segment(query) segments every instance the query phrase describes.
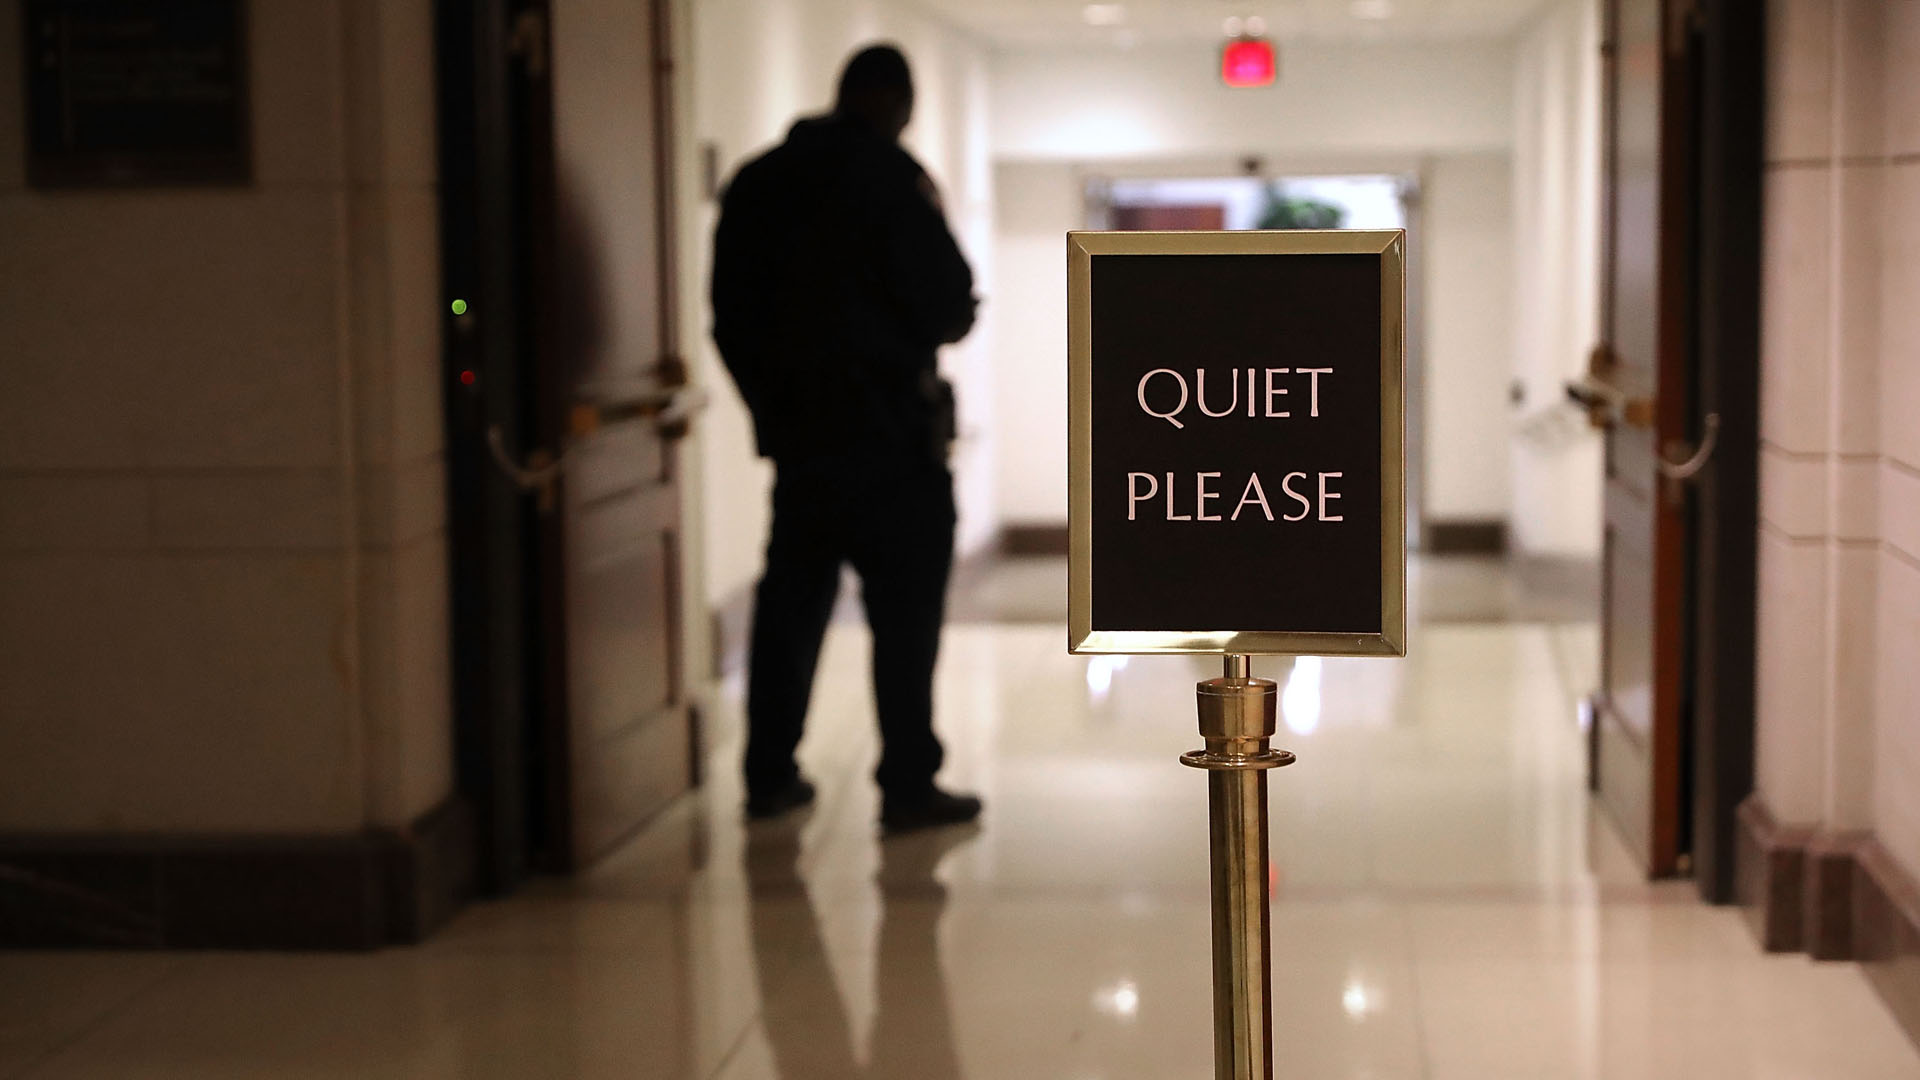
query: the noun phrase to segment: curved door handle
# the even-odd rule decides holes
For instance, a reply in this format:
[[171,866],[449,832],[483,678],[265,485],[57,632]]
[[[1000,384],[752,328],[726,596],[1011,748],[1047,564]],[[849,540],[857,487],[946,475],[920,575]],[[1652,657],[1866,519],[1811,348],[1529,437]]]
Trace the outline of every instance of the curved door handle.
[[555,454],[543,449],[533,451],[524,464],[517,460],[505,445],[504,431],[500,425],[494,424],[487,428],[486,441],[491,455],[497,467],[521,492],[536,494],[538,508],[542,514],[552,511],[556,501],[556,483],[566,462],[566,452]]
[[487,428],[486,439],[492,458],[501,471],[522,490],[535,491],[549,485],[562,469],[564,455],[558,456],[544,450],[535,450],[524,464],[516,460],[505,445],[505,438],[502,426],[495,424]]
[[1700,444],[1691,455],[1680,461],[1673,461],[1670,455],[1684,452],[1685,446],[1677,440],[1671,440],[1657,464],[1661,474],[1671,480],[1688,480],[1697,475],[1708,463],[1717,448],[1721,422],[1719,414],[1715,412],[1707,414],[1703,421],[1704,435]]

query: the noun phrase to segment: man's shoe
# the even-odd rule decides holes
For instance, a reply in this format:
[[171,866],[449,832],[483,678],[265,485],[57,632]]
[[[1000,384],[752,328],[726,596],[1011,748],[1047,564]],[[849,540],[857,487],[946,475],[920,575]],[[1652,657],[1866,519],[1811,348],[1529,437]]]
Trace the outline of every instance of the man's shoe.
[[979,797],[969,794],[948,792],[930,785],[925,791],[908,796],[887,796],[883,801],[881,824],[888,832],[895,833],[969,823],[977,819],[984,808]]
[[814,801],[816,793],[814,785],[804,778],[796,777],[785,786],[770,791],[749,794],[746,804],[746,813],[749,819],[763,820],[781,816],[795,809],[809,805]]

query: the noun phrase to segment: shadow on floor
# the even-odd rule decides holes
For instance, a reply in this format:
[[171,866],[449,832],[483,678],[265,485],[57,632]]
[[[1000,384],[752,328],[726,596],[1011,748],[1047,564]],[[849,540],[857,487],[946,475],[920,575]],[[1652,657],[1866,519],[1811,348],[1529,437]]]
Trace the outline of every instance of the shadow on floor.
[[961,1077],[937,936],[946,901],[946,888],[934,874],[943,857],[977,835],[977,827],[935,830],[882,840],[879,884],[883,905],[878,937],[875,998],[877,1006],[865,1068],[860,1067],[852,1028],[828,958],[819,918],[800,871],[800,827],[796,819],[753,826],[748,830],[745,855],[751,899],[754,959],[763,999],[762,1019],[777,1077],[783,1080],[842,1077],[852,1080],[957,1080]]

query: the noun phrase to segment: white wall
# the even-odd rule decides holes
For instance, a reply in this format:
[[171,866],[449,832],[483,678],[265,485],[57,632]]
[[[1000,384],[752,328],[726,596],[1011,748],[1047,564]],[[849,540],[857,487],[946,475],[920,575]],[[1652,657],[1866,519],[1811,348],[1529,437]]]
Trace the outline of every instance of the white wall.
[[[992,171],[988,155],[989,76],[985,51],[970,37],[897,0],[705,0],[691,5],[690,143],[717,145],[723,179],[749,158],[776,143],[796,118],[828,109],[840,68],[856,47],[887,39],[902,46],[914,68],[918,104],[905,140],[942,190],[951,225],[972,262],[983,294],[994,294]],[[699,426],[696,472],[700,475],[705,587],[713,602],[723,602],[757,579],[765,542],[770,467],[754,456],[751,423],[710,341],[711,315],[705,297],[715,207],[692,186],[687,187],[683,234],[688,285],[684,317],[696,378],[713,393],[713,406]],[[959,394],[962,436],[955,450],[956,492],[960,506],[959,542],[962,552],[978,548],[997,531],[990,342],[996,332],[990,306],[968,341],[944,351],[941,364]]]
[[1514,372],[1524,394],[1513,440],[1511,522],[1514,545],[1525,552],[1591,557],[1599,553],[1602,469],[1600,441],[1565,406],[1564,383],[1584,371],[1588,350],[1597,342],[1600,169],[1599,16],[1595,0],[1556,0],[1519,39],[1514,68],[1513,192],[1514,284],[1512,312]]
[[1424,289],[1425,360],[1424,385],[1425,492],[1422,513],[1430,521],[1501,520],[1507,518],[1510,500],[1507,391],[1512,372],[1513,250],[1510,159],[1505,153],[1435,157],[1423,173],[1421,206],[1420,267]]
[[1006,52],[994,58],[998,289],[987,298],[996,315],[997,416],[1005,434],[998,468],[1000,508],[1008,523],[1061,523],[1066,517],[1065,230],[1085,227],[1084,188],[1088,176],[1233,175],[1244,155],[1260,155],[1272,173],[1375,172],[1418,175],[1425,194],[1415,256],[1425,288],[1424,318],[1429,416],[1446,411],[1424,434],[1430,517],[1504,518],[1509,506],[1506,387],[1512,370],[1510,229],[1506,148],[1512,137],[1510,49],[1504,43],[1450,42],[1416,46],[1296,46],[1283,49],[1281,85],[1271,90],[1231,91],[1218,85],[1211,46]]
[[1060,524],[1066,520],[1067,493],[1066,230],[1084,226],[1080,175],[1071,165],[1058,162],[1001,163],[994,174],[998,203],[996,239],[997,287],[984,301],[994,311],[995,416],[1004,429],[996,469],[1000,508],[1009,524]]
[[1217,75],[1217,46],[1207,42],[1134,48],[1019,50],[997,55],[994,66],[994,155],[1001,159],[1080,160],[1197,156],[1220,152],[1340,154],[1473,151],[1503,148],[1510,142],[1511,53],[1504,43],[1465,41],[1374,45],[1283,44],[1278,84],[1270,88],[1233,90],[1222,86]]
[[1763,272],[1756,784],[1772,813],[1783,822],[1838,833],[1868,830],[1910,874],[1920,876],[1920,685],[1914,660],[1920,653],[1920,427],[1912,422],[1920,401],[1920,230],[1920,5],[1773,0],[1771,16]]
[[406,824],[450,794],[452,779],[440,380],[441,361],[431,4],[426,0],[256,0],[247,8],[255,177],[249,186],[45,192],[24,183],[18,0],[0,0],[0,441],[0,831],[335,833]]

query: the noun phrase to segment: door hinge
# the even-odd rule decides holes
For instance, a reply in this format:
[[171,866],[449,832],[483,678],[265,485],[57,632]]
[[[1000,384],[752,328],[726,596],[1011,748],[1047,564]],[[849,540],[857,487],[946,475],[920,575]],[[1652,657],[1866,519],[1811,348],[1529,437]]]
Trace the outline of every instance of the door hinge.
[[1667,10],[1668,20],[1666,38],[1666,47],[1669,57],[1682,57],[1688,52],[1693,34],[1704,26],[1704,16],[1699,0],[1667,0]]
[[509,54],[521,60],[528,75],[544,78],[548,67],[548,26],[545,10],[537,8],[527,8],[515,15],[508,43]]

